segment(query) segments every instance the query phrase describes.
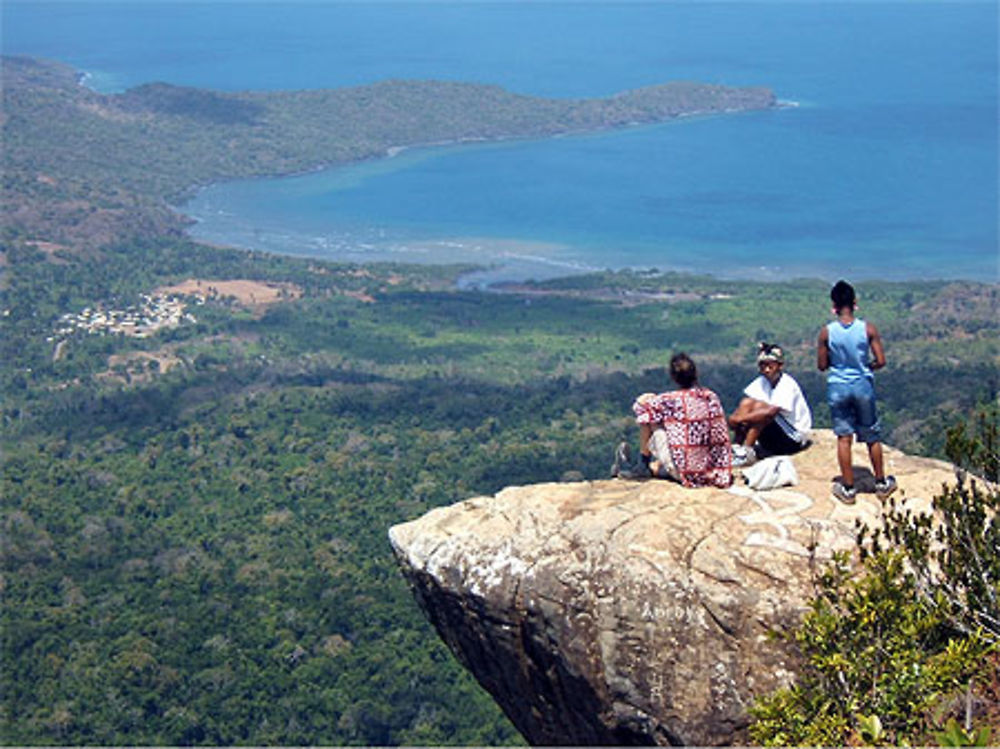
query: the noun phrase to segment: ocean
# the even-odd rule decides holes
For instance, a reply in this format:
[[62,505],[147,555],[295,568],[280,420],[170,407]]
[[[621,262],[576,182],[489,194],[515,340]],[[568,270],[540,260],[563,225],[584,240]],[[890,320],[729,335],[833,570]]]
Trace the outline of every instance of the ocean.
[[8,1],[2,4],[2,51],[62,60],[85,72],[87,85],[108,93],[151,81],[229,90],[276,90],[358,85],[391,78],[464,80],[498,84],[514,92],[555,97],[601,96],[670,80],[768,86],[789,106],[766,112],[687,119],[674,123],[564,138],[414,149],[384,159],[298,176],[208,186],[180,210],[197,220],[190,233],[205,241],[334,260],[479,263],[492,267],[469,282],[548,277],[602,268],[659,268],[750,279],[847,278],[998,280],[998,8],[995,2],[711,2],[304,2]]

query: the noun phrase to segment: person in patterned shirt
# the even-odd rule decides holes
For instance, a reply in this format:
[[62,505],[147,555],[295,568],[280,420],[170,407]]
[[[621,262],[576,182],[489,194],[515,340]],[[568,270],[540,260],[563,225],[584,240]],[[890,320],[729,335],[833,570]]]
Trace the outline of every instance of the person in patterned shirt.
[[671,358],[670,374],[679,389],[658,394],[646,393],[639,396],[632,406],[640,432],[640,461],[633,466],[627,443],[619,444],[611,474],[623,478],[663,478],[675,480],[687,487],[712,486],[726,488],[732,484],[731,447],[725,412],[717,395],[709,389],[698,385],[696,365],[686,353],[678,353]]

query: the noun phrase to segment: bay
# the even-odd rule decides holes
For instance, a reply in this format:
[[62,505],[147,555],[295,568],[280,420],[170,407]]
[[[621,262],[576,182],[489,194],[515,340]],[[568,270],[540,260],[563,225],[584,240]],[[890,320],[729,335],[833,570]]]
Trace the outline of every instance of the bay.
[[552,140],[415,149],[381,160],[301,176],[223,184],[206,189],[181,209],[198,220],[191,234],[207,241],[331,259],[498,263],[501,267],[475,280],[552,276],[591,268],[656,267],[752,278],[823,277],[997,279],[997,6],[987,2],[939,2],[385,3],[153,2],[4,3],[3,51],[60,58],[88,72],[88,84],[110,92],[153,80],[227,90],[313,88],[363,84],[388,78],[432,78],[496,83],[519,93],[561,97],[599,96],[674,79],[767,86],[796,106],[763,113],[692,119],[665,125]]

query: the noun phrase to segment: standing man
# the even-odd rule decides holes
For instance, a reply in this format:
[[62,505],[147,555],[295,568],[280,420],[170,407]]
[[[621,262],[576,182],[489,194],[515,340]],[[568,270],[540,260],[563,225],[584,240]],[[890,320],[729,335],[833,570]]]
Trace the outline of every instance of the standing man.
[[776,455],[791,455],[810,446],[809,433],[812,427],[811,411],[798,383],[789,375],[783,372],[784,357],[781,347],[775,344],[759,343],[757,359],[759,374],[744,390],[744,396],[737,408],[729,417],[728,422],[734,433],[734,466],[747,466],[759,459]]
[[834,481],[832,492],[835,497],[849,505],[855,502],[857,490],[854,485],[854,473],[851,457],[853,435],[867,444],[869,456],[876,481],[875,488],[878,499],[886,499],[897,487],[894,476],[885,476],[880,424],[877,413],[873,371],[884,367],[886,363],[881,337],[874,324],[855,317],[856,297],[853,286],[841,279],[831,289],[832,312],[837,318],[820,330],[817,347],[817,365],[820,371],[827,371],[827,397],[831,412],[833,429],[838,438],[837,449],[840,478]]

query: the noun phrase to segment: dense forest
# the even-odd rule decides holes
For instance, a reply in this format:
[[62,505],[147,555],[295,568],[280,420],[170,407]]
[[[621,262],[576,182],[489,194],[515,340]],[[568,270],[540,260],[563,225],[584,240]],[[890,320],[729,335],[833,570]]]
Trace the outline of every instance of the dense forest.
[[[530,100],[483,86],[390,83],[338,92],[223,94],[152,84],[111,98],[82,89],[68,67],[4,59],[4,223],[0,241],[0,552],[0,739],[6,744],[507,745],[521,740],[492,702],[454,661],[422,618],[394,565],[385,530],[437,506],[514,484],[604,477],[617,440],[636,437],[628,405],[637,392],[666,388],[669,354],[685,349],[730,409],[753,373],[756,340],[780,341],[822,427],[828,425],[821,377],[814,369],[814,340],[829,310],[826,281],[751,284],[657,272],[622,272],[467,291],[455,283],[472,267],[353,266],[209,247],[187,241],[166,201],[205,179],[293,170],[427,140],[540,135],[660,118],[684,111],[773,105],[769,91],[663,87],[598,102]],[[943,455],[946,427],[997,398],[997,285],[930,282],[860,284],[862,315],[879,322],[890,364],[878,377],[889,441],[910,452]],[[332,111],[342,119],[320,139],[312,129]]]
[[[634,434],[628,407],[634,393],[668,386],[664,365],[674,350],[689,350],[729,408],[752,373],[755,340],[778,340],[790,350],[788,369],[803,383],[821,427],[828,422],[811,347],[827,306],[824,282],[750,285],[666,274],[605,274],[490,291],[457,291],[454,282],[465,269],[342,266],[161,240],[109,247],[98,258],[52,253],[14,239],[3,246],[3,564],[3,738],[13,744],[338,744],[513,743],[519,738],[489,700],[445,651],[416,608],[396,570],[386,536],[387,527],[441,505],[511,484],[604,477],[615,441]],[[917,452],[940,454],[942,428],[996,395],[996,287],[970,283],[862,284],[861,306],[884,330],[890,365],[880,377],[890,441]],[[147,336],[61,327],[60,318],[88,307],[127,308],[158,289],[195,277],[207,287],[237,278],[296,290],[262,304],[233,295],[184,295],[190,317]]]

